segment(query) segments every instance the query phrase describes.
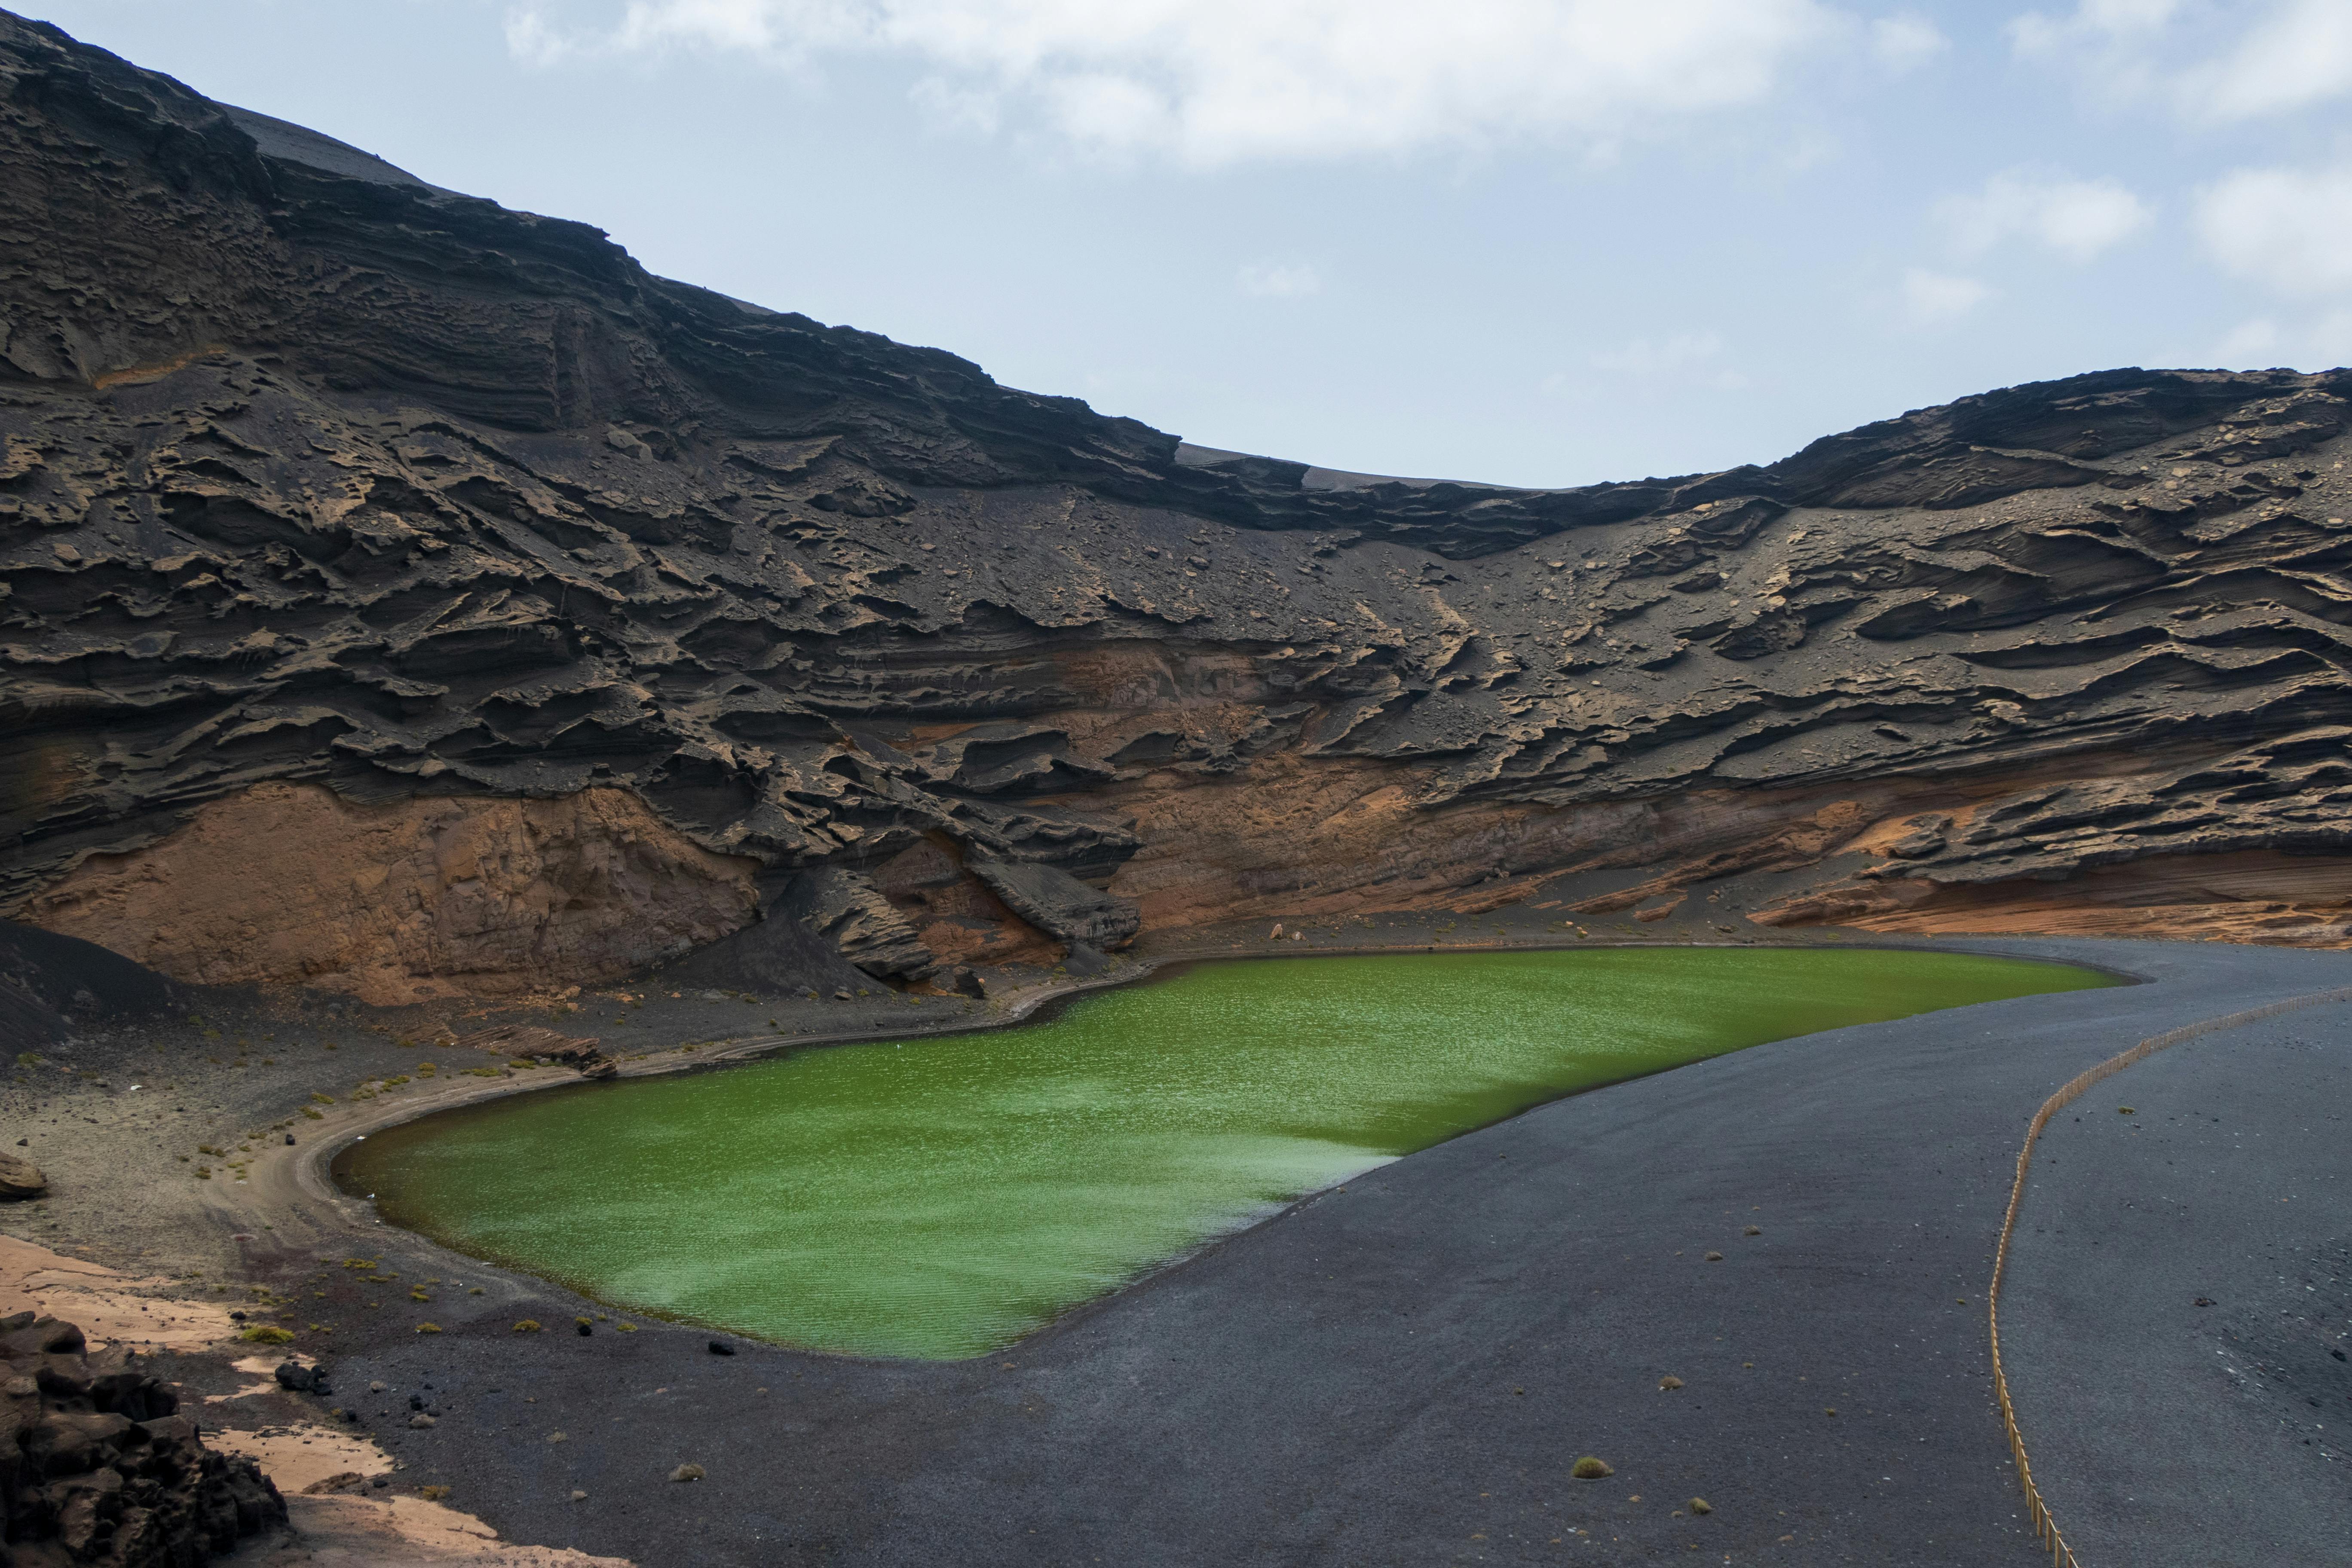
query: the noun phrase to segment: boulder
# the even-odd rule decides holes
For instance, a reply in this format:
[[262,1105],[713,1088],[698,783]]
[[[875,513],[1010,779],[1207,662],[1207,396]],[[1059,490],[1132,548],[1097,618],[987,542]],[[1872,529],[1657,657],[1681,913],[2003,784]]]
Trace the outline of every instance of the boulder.
[[70,1563],[93,1568],[185,1568],[235,1549],[240,1538],[287,1520],[284,1500],[253,1461],[205,1450],[194,1420],[178,1414],[178,1394],[133,1354],[118,1347],[92,1354],[76,1325],[23,1311],[0,1319],[0,1417],[16,1436],[14,1446],[0,1448],[0,1511],[16,1563]]
[[1092,887],[1056,867],[1040,862],[1013,862],[972,858],[967,860],[967,869],[1022,919],[1064,942],[1106,952],[1126,947],[1140,926],[1139,910],[1133,901]]
[[39,1196],[47,1190],[46,1175],[30,1161],[13,1154],[0,1153],[0,1200],[16,1201]]

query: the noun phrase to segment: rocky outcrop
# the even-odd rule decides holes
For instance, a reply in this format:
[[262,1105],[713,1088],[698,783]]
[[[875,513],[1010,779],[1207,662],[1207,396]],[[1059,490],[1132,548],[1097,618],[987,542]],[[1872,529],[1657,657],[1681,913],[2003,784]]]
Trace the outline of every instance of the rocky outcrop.
[[1091,888],[1050,864],[1007,862],[981,859],[967,863],[972,875],[1024,921],[1065,942],[1108,952],[1129,945],[1141,923],[1139,907],[1129,900]]
[[76,1325],[23,1311],[0,1319],[0,1415],[9,1436],[0,1446],[0,1512],[10,1558],[17,1563],[92,1564],[103,1568],[186,1568],[235,1548],[241,1538],[287,1520],[285,1502],[252,1461],[207,1451],[173,1389],[120,1348],[91,1353]]
[[[255,121],[34,24],[0,20],[0,223],[17,240],[0,276],[0,907],[193,979],[305,979],[383,999],[586,981],[723,941],[728,973],[783,973],[813,932],[865,974],[906,982],[1116,938],[1130,903],[1143,927],[1534,898],[1569,909],[1672,910],[1698,888],[1772,921],[2004,920],[2183,925],[2186,889],[2264,940],[2339,942],[2351,908],[2321,874],[2282,899],[2177,868],[2254,854],[2340,863],[2352,500],[2341,468],[2351,375],[2119,370],[1993,393],[1846,432],[1769,466],[1554,491],[1387,479],[1201,448],[1074,402],[1003,389],[969,363],[652,278],[593,230],[431,188],[348,148]],[[232,841],[273,857],[267,879],[223,858]]]
[[504,1025],[459,1036],[447,1031],[440,1041],[448,1048],[489,1052],[521,1066],[534,1062],[572,1067],[585,1078],[601,1080],[615,1077],[619,1067],[603,1053],[597,1038],[566,1037],[541,1026]]

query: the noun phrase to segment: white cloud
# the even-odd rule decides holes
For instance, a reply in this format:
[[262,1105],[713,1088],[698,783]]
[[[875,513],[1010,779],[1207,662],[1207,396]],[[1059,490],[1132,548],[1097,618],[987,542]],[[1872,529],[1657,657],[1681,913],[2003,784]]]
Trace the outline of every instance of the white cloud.
[[1899,74],[1914,68],[1950,47],[1948,38],[1927,18],[1910,12],[1873,21],[1870,29],[1871,50],[1885,67]]
[[2109,100],[2165,101],[2189,121],[2234,121],[2293,112],[2352,92],[2352,6],[2340,0],[2271,0],[2263,5],[2186,6],[2178,0],[2082,0],[2073,14],[2058,17],[2032,12],[2010,24],[2009,34],[2018,55],[2074,74]]
[[2012,237],[2033,240],[2078,263],[2087,263],[2104,251],[2144,230],[2151,221],[2150,209],[2134,193],[2113,180],[2084,181],[2037,176],[2015,170],[1992,176],[1979,195],[1945,198],[1935,209],[1963,254],[1979,255]]
[[1956,321],[1993,297],[1994,290],[1979,280],[1914,268],[1905,272],[1900,291],[1904,313],[1915,326],[1937,326]]
[[517,58],[546,66],[577,55],[709,47],[796,63],[835,53],[889,54],[914,60],[960,105],[979,94],[1092,153],[1164,156],[1200,166],[1265,158],[1323,158],[1534,138],[1601,143],[1768,99],[1792,60],[1836,41],[1840,16],[1822,0],[630,0],[618,25],[600,32],[566,26],[563,0],[539,0],[509,13],[506,36]]
[[2352,91],[2352,6],[2340,0],[2289,0],[2247,34],[2229,54],[2210,65],[2185,70],[2179,84],[2184,106],[2198,117],[2234,121],[2295,110]]
[[1720,390],[1736,390],[1748,384],[1746,376],[1719,363],[1727,346],[1723,339],[1715,332],[1681,332],[1662,339],[1636,338],[1621,348],[1593,353],[1589,361],[1596,369],[1646,380],[1665,380],[1706,385]]
[[1269,262],[1243,266],[1237,275],[1237,288],[1245,295],[1260,298],[1297,298],[1320,293],[1322,283],[1318,271],[1310,265],[1302,263],[1281,264]]
[[2352,292],[2352,164],[2331,169],[2302,170],[2281,168],[2237,170],[2198,194],[2195,222],[2207,254],[2225,271],[2291,297],[2312,298]]

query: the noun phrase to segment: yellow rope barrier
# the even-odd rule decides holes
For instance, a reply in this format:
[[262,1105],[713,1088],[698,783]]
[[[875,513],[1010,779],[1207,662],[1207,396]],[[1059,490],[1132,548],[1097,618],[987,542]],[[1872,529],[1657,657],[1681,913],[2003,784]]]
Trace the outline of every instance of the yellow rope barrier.
[[2037,1139],[2052,1117],[2095,1085],[2157,1052],[2194,1037],[2318,1005],[2352,1000],[2352,986],[2314,994],[2198,1023],[2153,1037],[2078,1075],[2044,1101],[2033,1117],[2017,1162],[2011,1194],[1999,1239],[1988,1299],[1993,1381],[2001,1417],[2038,1540],[2049,1548],[2053,1568],[2080,1568],[2079,1561],[2064,1539],[2034,1483],[2001,1363],[1999,1321],[2000,1297],[2010,1246],[2025,1193],[2030,1163]]

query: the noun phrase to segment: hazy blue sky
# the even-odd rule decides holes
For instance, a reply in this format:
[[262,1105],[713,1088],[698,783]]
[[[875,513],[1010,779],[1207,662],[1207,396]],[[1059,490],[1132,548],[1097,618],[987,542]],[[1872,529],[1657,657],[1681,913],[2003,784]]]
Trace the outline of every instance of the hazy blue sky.
[[47,0],[30,13],[218,98],[315,127],[445,185],[603,226],[653,269],[750,300],[964,354],[1009,384],[1082,397],[1199,441],[1359,469],[1555,485],[1772,460],[1821,434],[1990,387],[2123,364],[2319,367],[2352,358],[2352,0],[2057,0],[1885,6],[1815,0]]

